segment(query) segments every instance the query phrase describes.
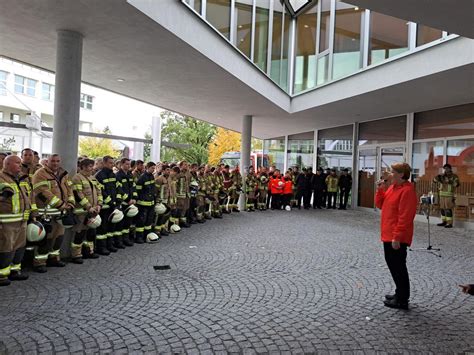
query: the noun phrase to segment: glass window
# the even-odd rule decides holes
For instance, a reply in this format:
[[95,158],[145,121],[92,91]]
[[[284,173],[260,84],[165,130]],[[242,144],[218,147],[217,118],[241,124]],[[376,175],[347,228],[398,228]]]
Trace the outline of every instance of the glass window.
[[440,30],[419,24],[417,26],[417,46],[420,46],[436,40],[442,38],[442,31]]
[[285,143],[285,137],[279,137],[274,139],[264,140],[263,144],[264,150],[264,156],[268,157],[268,161],[270,166],[274,166],[281,171],[283,171],[284,167]]
[[352,157],[353,145],[352,141],[353,135],[353,125],[349,125],[335,128],[320,130],[318,132],[318,167],[327,168],[335,168],[339,170],[346,168],[352,169]]
[[206,20],[223,35],[228,39],[230,39],[230,8],[231,0],[207,0],[206,7]]
[[317,85],[321,85],[327,82],[329,78],[328,74],[329,70],[328,68],[329,62],[329,54],[325,55],[325,56],[318,58],[317,69]]
[[4,114],[1,110],[0,112],[0,121],[3,121],[4,119]]
[[252,7],[251,2],[247,1],[241,2],[236,0],[235,9],[235,24],[237,27],[235,32],[236,34],[236,44],[235,44],[240,51],[250,59],[251,53],[252,15]]
[[298,166],[300,169],[304,167],[313,167],[314,141],[314,132],[301,133],[303,134],[293,135],[289,136],[288,141],[288,167],[293,167]]
[[414,139],[422,139],[446,137],[470,135],[474,135],[474,104],[468,104],[423,112],[415,113],[414,128]]
[[359,123],[359,146],[374,144],[398,142],[402,142],[406,140],[406,116],[400,116],[391,118]]
[[333,80],[353,73],[360,69],[361,65],[361,19],[363,11],[357,7],[341,2],[336,2],[335,29],[333,64]]
[[189,4],[189,6],[193,8],[194,10],[200,14],[201,14],[201,10],[202,2],[201,0],[185,0],[185,2]]
[[329,47],[330,20],[330,6],[331,0],[322,0],[321,5],[321,13],[320,36],[320,40],[319,51],[320,53],[328,49]]
[[92,110],[94,97],[89,95],[83,94],[81,94],[81,96],[80,107],[88,110]]
[[44,100],[53,101],[54,97],[54,86],[50,84],[44,83],[42,83],[42,99]]
[[311,88],[315,86],[316,82],[316,39],[317,17],[317,7],[314,6],[303,14],[298,16],[296,24],[297,28],[295,68],[295,80],[294,91],[297,93]]
[[474,138],[470,139],[456,140],[449,140],[447,143],[447,161],[452,167],[455,174],[459,177],[460,185],[456,190],[456,202],[455,219],[469,220],[474,221]]
[[283,89],[287,92],[288,58],[289,27],[289,15],[285,11],[283,6],[279,1],[275,1],[274,4],[272,38],[271,74],[270,75],[273,80]]
[[254,52],[254,62],[258,67],[264,71],[266,71],[267,61],[268,47],[269,13],[269,0],[256,0],[256,12],[255,29]]
[[375,64],[408,50],[408,22],[397,18],[374,12],[370,12],[370,39],[369,64]]
[[0,95],[6,95],[7,93],[6,86],[7,88],[7,79],[8,73],[0,70]]
[[26,95],[31,96],[35,96],[35,92],[36,86],[37,81],[32,79],[27,78],[19,75],[15,75],[15,93],[25,94]]
[[11,113],[10,116],[10,122],[13,123],[20,123],[20,118],[19,114]]
[[[444,165],[443,161],[444,157],[444,145],[443,141],[434,141],[430,142],[413,143],[412,160],[412,180],[415,184],[415,187],[418,197],[433,191],[433,179],[439,174],[443,172],[442,166]],[[439,216],[439,210],[437,214],[434,208],[432,212]]]
[[298,11],[311,0],[289,0],[289,3],[295,13],[296,12]]

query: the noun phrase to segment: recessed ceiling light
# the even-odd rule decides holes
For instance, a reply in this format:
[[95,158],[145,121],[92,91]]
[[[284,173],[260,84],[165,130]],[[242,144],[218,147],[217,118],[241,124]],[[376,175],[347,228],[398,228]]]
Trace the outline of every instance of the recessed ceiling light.
[[122,78],[120,78],[115,79],[119,82],[123,82],[126,80]]
[[305,28],[309,28],[309,25],[305,24],[304,27]]
[[357,11],[359,10],[359,7],[355,7],[354,10]]
[[238,25],[239,30],[240,29],[244,27],[242,25]]

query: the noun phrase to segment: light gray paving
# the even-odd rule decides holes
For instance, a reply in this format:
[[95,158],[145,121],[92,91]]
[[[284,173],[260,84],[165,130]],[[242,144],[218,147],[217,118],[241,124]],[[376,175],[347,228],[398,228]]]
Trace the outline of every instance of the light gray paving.
[[[473,309],[474,296],[464,296],[457,287],[459,283],[474,282],[474,236],[471,232],[433,228],[433,242],[443,249],[441,258],[422,252],[410,252],[408,265],[412,281],[411,311],[387,309],[382,303],[383,295],[393,291],[389,273],[386,268],[378,235],[378,217],[370,213],[355,211],[302,210],[289,212],[273,211],[235,214],[184,230],[179,234],[164,238],[156,245],[136,245],[111,256],[86,261],[84,265],[69,264],[63,269],[49,269],[48,274],[32,274],[29,280],[0,289],[1,307],[0,353],[143,353],[285,353],[353,353],[364,354],[387,353],[456,353],[474,351]],[[426,246],[426,224],[420,223],[416,226],[415,248]],[[171,271],[154,271],[153,265],[171,264]]]

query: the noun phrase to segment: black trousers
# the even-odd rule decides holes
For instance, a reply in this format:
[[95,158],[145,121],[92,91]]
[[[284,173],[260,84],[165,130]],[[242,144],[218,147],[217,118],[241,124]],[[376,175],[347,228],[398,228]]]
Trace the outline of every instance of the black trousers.
[[273,194],[272,197],[271,204],[271,208],[279,210],[281,208],[282,194]]
[[297,190],[296,195],[296,201],[298,208],[301,208],[302,204],[302,199],[303,201],[303,205],[305,201],[304,195],[305,197],[305,190]]
[[314,192],[313,204],[313,208],[315,208],[322,207],[323,205],[324,190],[320,189],[315,189]]
[[337,194],[337,192],[327,192],[327,207],[330,208],[336,208]]
[[396,286],[395,294],[398,301],[403,303],[404,302],[408,302],[410,295],[410,285],[408,272],[406,264],[407,250],[408,244],[401,244],[400,249],[397,250],[393,249],[391,242],[384,242],[384,249],[385,259],[393,279]]
[[311,206],[311,202],[312,190],[305,190],[303,194],[303,200],[304,208],[310,208]]
[[339,207],[345,209],[347,206],[348,199],[349,197],[350,189],[342,189],[340,190],[339,199],[339,203],[340,201]]

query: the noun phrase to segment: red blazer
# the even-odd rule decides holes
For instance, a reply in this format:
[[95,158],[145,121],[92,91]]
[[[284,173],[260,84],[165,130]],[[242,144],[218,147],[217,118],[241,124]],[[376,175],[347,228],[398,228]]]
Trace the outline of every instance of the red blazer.
[[401,185],[392,184],[385,192],[382,187],[378,189],[375,198],[375,205],[382,210],[381,217],[381,240],[384,242],[398,241],[406,244],[411,245],[413,237],[414,225],[414,218],[416,214],[417,206],[417,198],[413,183],[406,182]]
[[284,185],[285,183],[283,190],[283,194],[292,194],[293,192],[293,184],[291,180],[287,181],[284,181]]

